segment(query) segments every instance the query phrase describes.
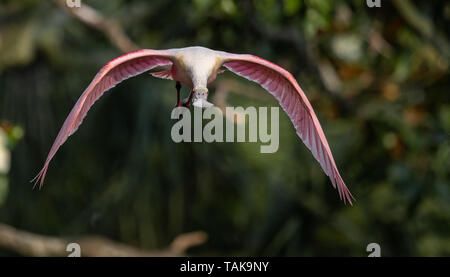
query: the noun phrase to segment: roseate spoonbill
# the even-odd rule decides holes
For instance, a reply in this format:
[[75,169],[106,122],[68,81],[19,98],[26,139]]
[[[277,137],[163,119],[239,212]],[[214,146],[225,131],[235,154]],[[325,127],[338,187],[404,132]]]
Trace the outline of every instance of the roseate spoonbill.
[[[259,84],[276,98],[291,120],[299,136],[310,150],[339,193],[340,199],[351,204],[353,197],[341,177],[334,160],[329,146],[320,124],[311,105],[306,96],[292,75],[281,67],[259,57],[247,54],[236,54],[213,50],[202,47],[188,47],[176,49],[160,50],[143,49],[126,54],[110,61],[100,70],[78,100],[66,119],[52,146],[42,169],[33,180],[42,187],[47,170],[50,162],[61,145],[76,131],[92,105],[102,94],[124,80],[139,74],[149,71],[153,76],[176,81],[177,99],[177,106],[184,106],[189,107],[190,103],[198,107],[209,107],[213,105],[207,101],[208,92],[207,85],[214,81],[223,67],[236,74]],[[180,103],[180,93],[181,83],[191,89],[189,97]]]

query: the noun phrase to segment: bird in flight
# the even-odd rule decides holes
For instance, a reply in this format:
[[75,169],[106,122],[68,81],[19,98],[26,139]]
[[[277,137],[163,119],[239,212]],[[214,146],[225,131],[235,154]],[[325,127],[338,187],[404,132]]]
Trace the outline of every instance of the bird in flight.
[[[66,119],[52,146],[42,169],[32,181],[42,187],[49,164],[59,148],[77,129],[91,107],[102,94],[124,80],[145,72],[150,72],[153,76],[176,81],[177,99],[177,107],[183,106],[189,107],[191,103],[195,107],[207,108],[213,106],[207,99],[208,93],[207,86],[216,79],[218,73],[222,72],[224,68],[236,74],[259,84],[276,98],[291,120],[299,136],[311,151],[314,157],[320,164],[323,170],[337,189],[340,197],[344,202],[352,204],[353,197],[341,177],[336,165],[324,133],[312,107],[306,96],[292,75],[286,70],[281,67],[266,60],[253,55],[229,53],[196,46],[176,49],[160,50],[143,49],[126,54],[110,61],[100,70],[78,100]],[[181,84],[191,89],[189,97],[183,101],[180,101],[180,94]]]

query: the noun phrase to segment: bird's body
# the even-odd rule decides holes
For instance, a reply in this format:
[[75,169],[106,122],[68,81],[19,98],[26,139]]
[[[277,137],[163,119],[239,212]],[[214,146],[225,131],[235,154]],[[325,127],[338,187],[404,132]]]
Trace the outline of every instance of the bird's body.
[[206,99],[208,93],[207,86],[209,84],[215,80],[218,71],[227,53],[213,50],[203,47],[196,46],[184,48],[167,50],[174,58],[172,68],[171,66],[172,79],[181,83],[194,91],[193,100],[193,106],[205,107],[212,106]]
[[42,169],[36,177],[36,182],[42,186],[49,163],[59,148],[71,134],[75,132],[90,108],[102,94],[124,80],[147,71],[156,77],[177,81],[178,102],[177,106],[181,105],[179,99],[180,83],[191,89],[191,96],[182,104],[188,106],[191,101],[194,106],[203,107],[209,107],[213,105],[207,101],[208,91],[207,86],[216,79],[218,73],[222,71],[221,66],[245,78],[258,83],[275,97],[288,115],[293,123],[297,133],[319,162],[323,169],[339,192],[340,197],[351,204],[352,196],[342,180],[319,122],[308,100],[293,76],[286,70],[270,62],[255,56],[246,54],[234,54],[221,51],[217,51],[202,47],[192,47],[163,50],[156,50],[144,49],[129,53],[110,61],[102,68],[88,87],[80,97],[64,123],[53,145]]
[[172,67],[172,71],[174,75],[174,80],[179,81],[186,86],[192,89],[196,87],[207,87],[208,84],[215,80],[218,70],[221,65],[223,60],[227,56],[225,52],[214,51],[203,47],[196,46],[194,47],[190,47],[178,49],[171,49],[167,51],[175,57],[174,63]]

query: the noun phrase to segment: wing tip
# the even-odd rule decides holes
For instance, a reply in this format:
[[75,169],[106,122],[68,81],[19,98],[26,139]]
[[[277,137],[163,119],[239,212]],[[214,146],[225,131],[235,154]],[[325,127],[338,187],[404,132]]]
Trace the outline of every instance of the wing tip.
[[343,201],[345,205],[349,204],[353,207],[353,202],[356,201],[356,200],[342,179],[342,178],[337,170],[334,170],[334,174],[330,174],[333,176],[329,176],[332,182],[333,187],[338,190],[340,200],[342,200]]
[[44,182],[45,177],[48,167],[48,163],[46,163],[42,169],[41,168],[40,172],[29,182],[34,183],[32,189],[36,189],[35,188],[39,183],[39,190],[41,190]]
[[338,190],[340,199],[343,200],[344,204],[347,205],[347,203],[351,205],[349,206],[353,206],[353,202],[356,201],[356,200],[348,188],[340,177],[339,175],[339,179],[336,180],[336,186]]

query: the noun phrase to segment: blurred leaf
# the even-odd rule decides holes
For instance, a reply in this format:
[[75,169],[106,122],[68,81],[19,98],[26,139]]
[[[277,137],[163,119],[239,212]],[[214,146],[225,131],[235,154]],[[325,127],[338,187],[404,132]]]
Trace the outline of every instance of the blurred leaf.
[[0,69],[10,66],[25,65],[29,63],[33,57],[34,53],[34,27],[33,20],[28,20],[24,22],[19,24],[12,23],[8,25],[0,26]]

